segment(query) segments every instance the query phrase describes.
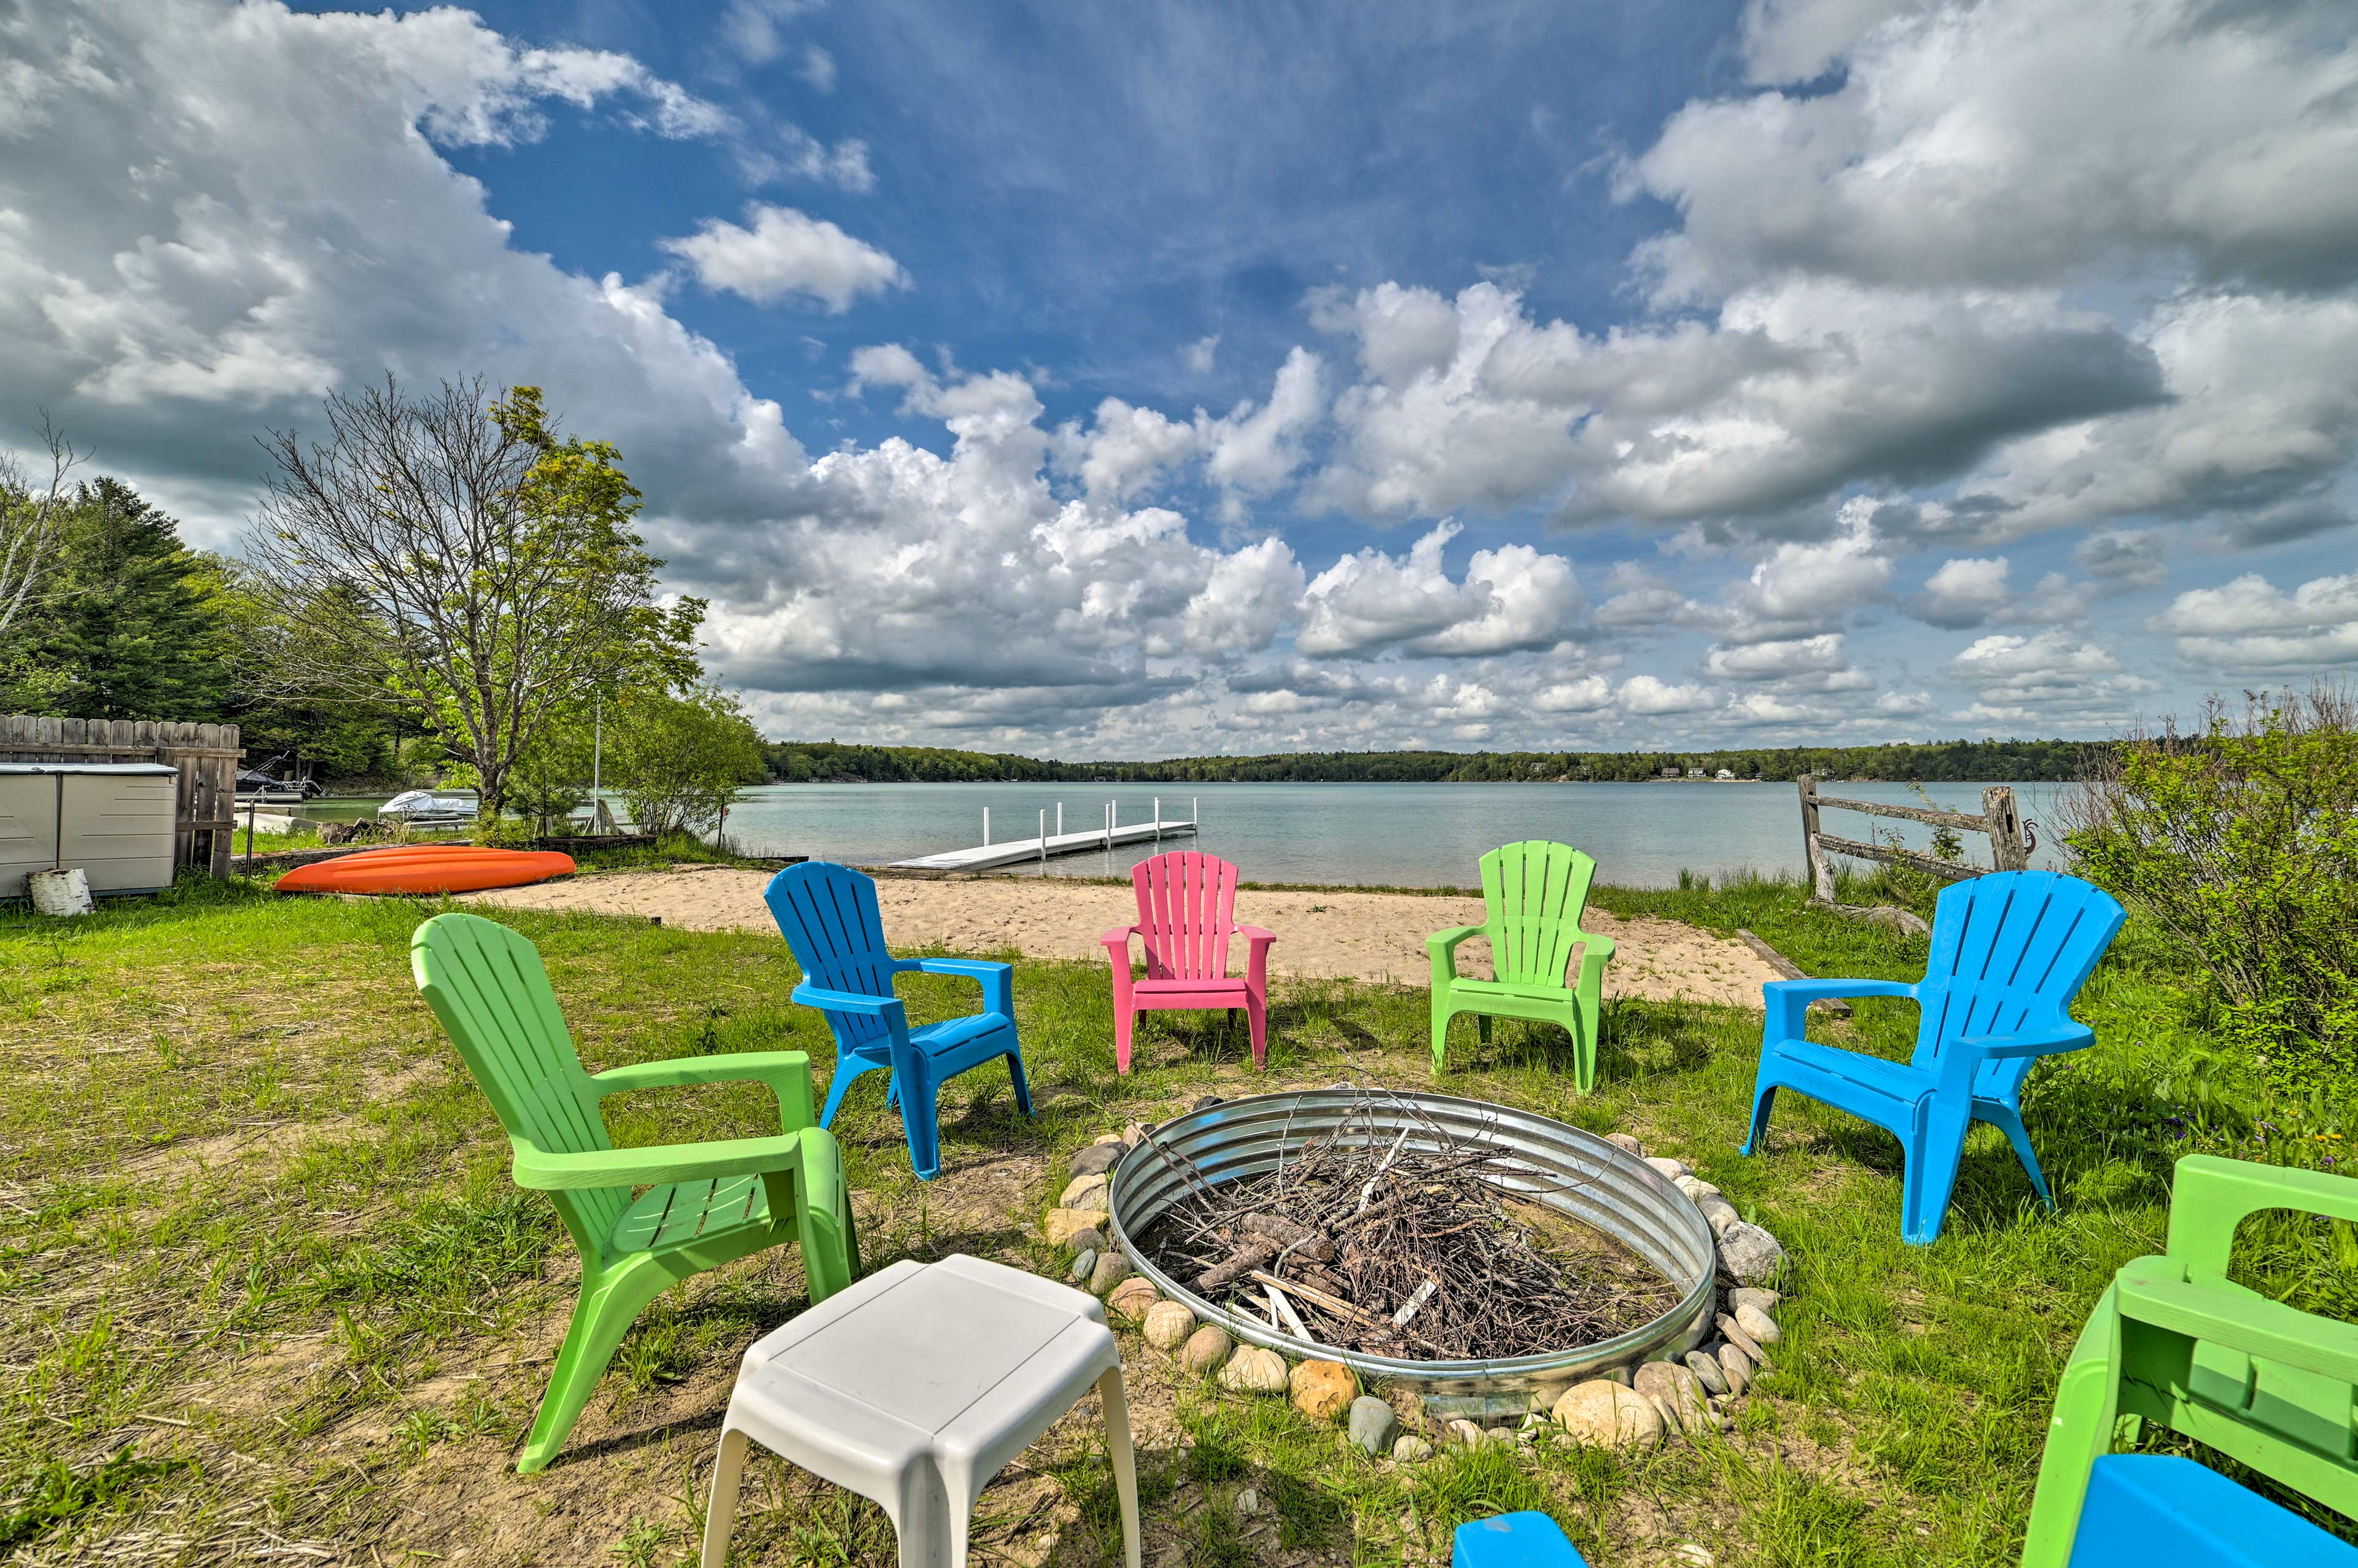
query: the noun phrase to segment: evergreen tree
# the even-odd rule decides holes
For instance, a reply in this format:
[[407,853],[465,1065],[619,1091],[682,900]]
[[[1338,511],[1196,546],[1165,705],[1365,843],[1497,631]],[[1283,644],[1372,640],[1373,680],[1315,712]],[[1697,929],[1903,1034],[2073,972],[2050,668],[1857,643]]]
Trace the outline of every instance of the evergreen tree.
[[51,685],[49,711],[72,718],[207,720],[218,719],[231,681],[223,615],[207,592],[211,579],[201,560],[181,545],[177,523],[115,479],[103,478],[81,488],[61,541],[57,571],[31,632],[35,665],[44,669]]

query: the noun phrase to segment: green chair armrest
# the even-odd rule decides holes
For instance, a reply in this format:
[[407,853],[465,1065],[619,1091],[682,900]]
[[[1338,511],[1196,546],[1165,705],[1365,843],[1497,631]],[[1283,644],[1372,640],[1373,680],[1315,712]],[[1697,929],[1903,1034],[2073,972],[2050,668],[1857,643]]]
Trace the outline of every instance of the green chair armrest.
[[1455,953],[1456,948],[1467,939],[1486,933],[1487,925],[1471,925],[1447,929],[1429,935],[1425,943],[1433,971],[1432,987],[1437,998],[1456,977]]
[[1425,941],[1428,953],[1437,959],[1454,953],[1455,948],[1468,939],[1485,934],[1487,926],[1478,925],[1448,929],[1430,935]]
[[1583,943],[1584,967],[1592,962],[1608,959],[1617,951],[1617,945],[1611,938],[1579,931],[1575,927],[1575,934]]
[[525,1139],[510,1137],[514,1149],[514,1178],[521,1187],[546,1191],[654,1185],[795,1169],[803,1162],[802,1141],[812,1128],[774,1136],[687,1144],[569,1152],[546,1150]]
[[778,1098],[782,1130],[791,1132],[815,1124],[809,1062],[806,1053],[794,1051],[731,1054],[634,1064],[606,1070],[589,1079],[601,1099],[613,1094],[730,1081],[754,1081],[769,1085]]
[[2358,1383],[2358,1326],[2308,1314],[2241,1289],[2183,1277],[2185,1266],[2167,1258],[2146,1258],[2126,1264],[2116,1280],[2115,1295],[2122,1316],[2344,1383]]
[[2235,1231],[2243,1219],[2253,1214],[2277,1208],[2298,1210],[2358,1223],[2358,1180],[2319,1172],[2261,1165],[2209,1155],[2190,1155],[2178,1161],[2173,1172],[2173,1194],[2166,1242],[2167,1256],[2199,1273],[2223,1276],[2227,1271]]

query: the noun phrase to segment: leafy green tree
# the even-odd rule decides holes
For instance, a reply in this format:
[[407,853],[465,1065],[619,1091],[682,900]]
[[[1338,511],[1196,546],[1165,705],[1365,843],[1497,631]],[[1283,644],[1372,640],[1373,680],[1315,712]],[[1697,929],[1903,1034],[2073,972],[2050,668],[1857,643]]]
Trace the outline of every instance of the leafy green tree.
[[546,726],[531,746],[516,761],[508,801],[516,815],[532,822],[540,835],[553,834],[569,820],[572,813],[590,801],[593,740],[586,716],[568,715]]
[[700,686],[677,697],[664,692],[629,692],[607,708],[606,772],[641,832],[712,832],[741,788],[766,777],[763,742],[733,698],[712,686]]
[[439,735],[476,780],[487,831],[506,806],[517,764],[546,727],[603,690],[677,688],[698,675],[694,641],[704,601],[658,602],[657,559],[631,525],[642,502],[610,442],[559,438],[537,387],[519,386],[493,398],[481,380],[443,384],[438,393],[412,398],[389,377],[383,388],[325,399],[329,440],[307,445],[293,432],[275,432],[269,447],[276,470],[248,547],[261,605],[253,666],[287,694],[401,708]]

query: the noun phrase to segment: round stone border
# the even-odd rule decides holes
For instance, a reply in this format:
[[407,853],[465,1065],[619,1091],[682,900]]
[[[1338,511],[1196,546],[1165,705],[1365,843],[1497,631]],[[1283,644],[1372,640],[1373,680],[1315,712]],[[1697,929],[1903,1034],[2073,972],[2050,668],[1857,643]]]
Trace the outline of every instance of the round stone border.
[[[1675,1159],[1648,1156],[1636,1137],[1614,1132],[1602,1141],[1645,1165],[1690,1202],[1713,1235],[1714,1278],[1708,1302],[1712,1325],[1684,1349],[1604,1368],[1585,1381],[1527,1390],[1518,1417],[1499,1425],[1498,1396],[1472,1400],[1429,1394],[1422,1400],[1427,1427],[1444,1444],[1563,1440],[1623,1447],[1644,1446],[1733,1424],[1728,1412],[1774,1365],[1766,1346],[1782,1340],[1773,1314],[1790,1260],[1766,1228],[1743,1220],[1717,1188]],[[1300,1354],[1315,1346],[1241,1342],[1218,1322],[1206,1323],[1195,1296],[1166,1285],[1160,1273],[1133,1274],[1124,1266],[1089,1271],[1088,1287],[1104,1297],[1126,1297],[1115,1310],[1143,1324],[1163,1305],[1184,1308],[1193,1331],[1181,1335],[1175,1314],[1163,1313],[1150,1339],[1193,1376],[1217,1379],[1223,1388],[1240,1396],[1293,1394],[1314,1419],[1329,1419],[1333,1396],[1318,1400],[1316,1415],[1299,1391],[1304,1387],[1327,1388],[1357,1370],[1343,1360]],[[1112,1220],[1110,1176],[1147,1136],[1148,1128],[1131,1121],[1120,1134],[1106,1134],[1075,1156],[1084,1176],[1106,1176],[1105,1209],[1052,1208],[1045,1227],[1049,1241],[1071,1250],[1130,1253],[1129,1242]],[[1347,1439],[1379,1459],[1411,1464],[1430,1456],[1434,1444],[1418,1433],[1388,1426],[1373,1418],[1378,1398],[1363,1393],[1348,1404]],[[1291,1348],[1283,1375],[1259,1357]],[[1190,1108],[1190,1117],[1230,1102],[1206,1096]],[[1385,1382],[1412,1381],[1366,1368]],[[1354,1086],[1339,1083],[1333,1093],[1357,1094]],[[1062,1195],[1074,1197],[1077,1177]]]

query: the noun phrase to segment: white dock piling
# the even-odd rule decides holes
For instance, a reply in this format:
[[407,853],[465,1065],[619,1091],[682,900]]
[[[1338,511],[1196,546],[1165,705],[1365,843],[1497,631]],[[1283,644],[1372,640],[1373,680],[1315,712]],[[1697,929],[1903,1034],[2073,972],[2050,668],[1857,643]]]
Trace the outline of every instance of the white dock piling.
[[990,841],[990,808],[985,806],[982,810],[983,821],[983,846],[988,847]]
[[1047,859],[1047,851],[1048,837],[1046,827],[1046,810],[1043,807],[1039,814],[1039,860],[1044,866]]

